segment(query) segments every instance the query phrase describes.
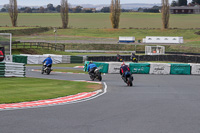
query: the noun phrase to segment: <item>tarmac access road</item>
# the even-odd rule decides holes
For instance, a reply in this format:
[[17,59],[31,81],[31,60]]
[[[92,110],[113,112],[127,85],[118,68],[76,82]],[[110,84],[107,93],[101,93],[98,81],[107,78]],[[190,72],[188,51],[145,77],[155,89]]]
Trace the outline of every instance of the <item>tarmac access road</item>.
[[[134,75],[134,87],[128,87],[124,84],[119,75],[115,74],[107,74],[103,76],[103,82],[106,82],[107,86],[107,93],[92,100],[78,103],[45,107],[15,110],[0,111],[0,132],[3,133],[200,133],[200,127],[199,129],[200,121],[200,76],[188,75]],[[66,80],[89,80],[89,76],[85,74],[81,75],[72,74],[52,73],[49,75],[42,75],[38,72],[30,71],[31,67],[27,67],[27,77],[35,77]]]
[[[121,44],[136,45],[155,45],[155,43],[143,43],[133,42],[135,43],[129,42],[131,43],[121,42],[119,43],[117,39],[112,39],[103,38],[96,40],[97,39],[93,40],[60,40],[56,41],[56,43],[67,44],[74,44],[72,43],[77,44]],[[51,41],[39,40],[17,40],[15,41],[20,41],[22,43],[55,43],[55,41]],[[156,45],[178,45],[178,43],[156,43]]]

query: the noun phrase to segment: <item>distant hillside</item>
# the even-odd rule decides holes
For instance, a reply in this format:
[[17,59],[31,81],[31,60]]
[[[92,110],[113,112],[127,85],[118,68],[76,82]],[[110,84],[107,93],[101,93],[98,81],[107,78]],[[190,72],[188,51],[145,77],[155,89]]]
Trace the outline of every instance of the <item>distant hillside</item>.
[[[151,4],[137,3],[129,3],[125,4],[121,4],[122,9],[137,9],[141,7],[142,8],[150,8],[154,6],[155,5],[161,6],[160,5],[162,4]],[[111,5],[107,4],[95,5],[89,4],[83,4],[79,5],[70,5],[70,7],[82,6],[84,8],[96,8],[98,10],[102,9],[103,7],[107,7]],[[38,8],[41,6],[27,6],[29,7],[33,7]],[[18,8],[24,7],[26,6],[22,6],[18,5]],[[0,5],[0,9],[3,8],[3,5]],[[46,5],[43,5],[43,7],[46,7]],[[53,5],[56,6],[58,5]]]

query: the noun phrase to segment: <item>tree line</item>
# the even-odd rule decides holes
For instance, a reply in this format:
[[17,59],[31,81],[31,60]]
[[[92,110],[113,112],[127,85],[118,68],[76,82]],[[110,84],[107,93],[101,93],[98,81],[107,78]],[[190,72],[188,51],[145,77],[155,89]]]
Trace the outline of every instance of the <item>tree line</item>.
[[[121,9],[120,0],[111,0],[110,9],[110,19],[112,26],[113,29],[118,29],[119,27],[120,17],[121,13]],[[61,1],[60,9],[59,9],[61,16],[62,24],[62,28],[66,29],[67,27],[68,29],[69,15],[69,7],[68,0],[61,0],[60,3]],[[169,28],[169,19],[170,15],[169,6],[170,8],[169,1],[167,0],[161,0],[162,4],[162,17],[163,29],[165,29]],[[19,13],[17,6],[17,0],[9,0],[9,5],[8,10],[11,20],[13,28],[14,27],[18,26],[17,25],[18,11]],[[50,9],[54,6],[50,5],[46,7]]]
[[[51,4],[48,4],[46,8],[42,6],[38,7],[40,8],[31,7],[33,8],[29,7],[24,7],[18,8],[18,12],[21,13],[60,13],[61,9],[61,5],[57,5],[55,8],[54,5],[50,3]],[[88,13],[86,12],[90,13],[93,11],[90,9],[83,10],[83,7],[79,6],[74,7],[76,8],[68,8],[69,12],[74,13],[81,13],[81,12],[85,13],[83,12]],[[9,8],[9,4],[5,4],[1,10],[0,11],[1,12],[8,12]]]
[[187,5],[191,6],[200,5],[200,0],[192,0],[192,2],[190,3],[188,3],[188,0],[173,0],[171,4],[172,7],[177,6],[187,6]]
[[[39,8],[31,7],[24,7],[18,8],[18,12],[21,13],[60,13],[61,9],[61,5],[54,6],[53,4],[48,4],[46,8],[42,7],[44,6],[37,7]],[[69,6],[69,13],[94,13],[98,12],[109,13],[110,11],[110,7],[108,6],[109,7],[104,7],[100,10],[98,11],[94,8],[84,8],[81,6],[75,6],[77,7],[71,8]],[[1,12],[8,12],[9,6],[9,4],[5,4],[1,10],[0,11]],[[121,12],[132,12],[135,10],[131,9],[121,9]]]

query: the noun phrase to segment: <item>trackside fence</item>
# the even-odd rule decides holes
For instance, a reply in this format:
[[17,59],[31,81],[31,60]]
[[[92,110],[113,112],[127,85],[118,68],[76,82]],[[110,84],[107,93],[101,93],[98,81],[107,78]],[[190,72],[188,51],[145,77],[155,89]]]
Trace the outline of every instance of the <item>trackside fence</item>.
[[49,55],[50,55],[53,61],[53,64],[69,63],[83,63],[87,60],[87,56],[78,56],[62,55],[47,54],[39,55],[34,55],[26,54],[22,54],[20,55],[13,55],[12,58],[13,62],[19,63],[30,64],[42,64],[42,63],[48,56]]
[[[183,55],[136,55],[136,57],[138,60],[139,61],[167,61],[174,62],[191,63],[200,63],[200,55],[195,56]],[[100,62],[98,61],[103,61],[103,62],[107,61],[111,62],[109,61],[117,61],[117,56],[88,56],[88,60],[96,61]],[[131,61],[130,55],[121,55],[121,56],[124,62],[125,61]]]
[[[148,74],[165,75],[173,74],[178,75],[192,75],[190,74],[200,75],[200,64],[195,64],[177,63],[140,63],[124,62],[128,65],[129,65],[131,73],[134,74]],[[121,62],[93,62],[102,70],[99,70],[103,73],[119,73],[120,71]],[[84,70],[85,71],[87,71],[87,68],[89,64],[89,61],[85,61]]]
[[12,49],[28,48],[46,49],[58,51],[65,51],[65,45],[63,44],[57,44],[42,42],[24,42],[22,43],[18,42],[14,42],[12,45]]

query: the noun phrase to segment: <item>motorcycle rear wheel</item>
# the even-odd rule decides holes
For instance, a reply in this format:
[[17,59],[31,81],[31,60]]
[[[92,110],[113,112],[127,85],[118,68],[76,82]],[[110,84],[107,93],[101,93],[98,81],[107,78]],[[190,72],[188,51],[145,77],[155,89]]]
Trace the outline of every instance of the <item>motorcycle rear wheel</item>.
[[51,71],[50,69],[47,69],[47,75],[49,75]]
[[132,79],[130,78],[128,78],[128,86],[132,86],[133,84],[132,83]]
[[94,77],[91,75],[90,74],[90,78],[93,82],[94,81]]

